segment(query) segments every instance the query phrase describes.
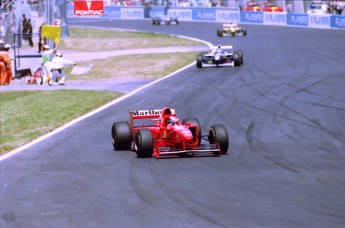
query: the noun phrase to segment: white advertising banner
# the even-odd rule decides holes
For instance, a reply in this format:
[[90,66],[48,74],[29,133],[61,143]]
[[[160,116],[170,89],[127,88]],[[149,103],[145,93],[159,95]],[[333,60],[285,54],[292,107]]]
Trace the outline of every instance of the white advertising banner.
[[308,14],[309,18],[309,27],[318,28],[329,28],[332,26],[330,26],[331,24],[330,15],[312,14]]
[[240,21],[240,15],[239,11],[229,10],[217,10],[216,13],[216,21],[221,22],[226,22],[239,23]]
[[264,12],[263,23],[263,24],[268,25],[275,25],[286,26],[287,24],[287,20],[286,13],[284,12],[271,12],[273,13],[268,12]]

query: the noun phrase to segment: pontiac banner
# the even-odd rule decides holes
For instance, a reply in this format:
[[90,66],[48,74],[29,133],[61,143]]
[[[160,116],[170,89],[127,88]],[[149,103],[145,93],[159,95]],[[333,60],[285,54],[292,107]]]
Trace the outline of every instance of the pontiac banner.
[[77,16],[103,16],[104,14],[104,1],[102,0],[74,0],[74,15]]

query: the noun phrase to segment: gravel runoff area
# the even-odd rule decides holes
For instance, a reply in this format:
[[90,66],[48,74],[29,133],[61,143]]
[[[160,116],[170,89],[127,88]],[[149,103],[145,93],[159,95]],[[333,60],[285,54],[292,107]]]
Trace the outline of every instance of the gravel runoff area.
[[[49,90],[68,89],[91,90],[110,90],[127,93],[154,80],[155,79],[145,79],[147,80],[131,78],[117,78],[113,80],[97,80],[97,82],[93,81],[80,81],[76,80],[70,81],[66,77],[66,85],[62,86],[56,85],[51,86],[45,85],[34,85],[26,84],[24,80],[20,79],[14,79],[12,85],[0,87],[0,92],[5,91],[35,90]],[[64,58],[74,61],[78,64],[83,62],[104,59],[111,57],[128,55],[141,54],[173,53],[184,52],[195,52],[208,50],[209,49],[206,45],[204,46],[174,47],[145,48],[141,49],[119,50],[96,52],[83,52],[67,51],[61,50]],[[41,58],[30,58],[26,59],[21,59],[21,64],[20,69],[31,68],[33,74],[40,65]]]

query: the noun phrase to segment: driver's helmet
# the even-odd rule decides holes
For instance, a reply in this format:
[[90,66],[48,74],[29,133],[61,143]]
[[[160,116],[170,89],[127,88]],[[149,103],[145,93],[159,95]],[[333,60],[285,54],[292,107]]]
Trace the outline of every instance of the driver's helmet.
[[218,52],[222,52],[222,48],[221,45],[218,45],[217,49],[215,50]]
[[172,125],[178,125],[178,119],[176,117],[172,116],[170,116],[169,119],[168,123]]

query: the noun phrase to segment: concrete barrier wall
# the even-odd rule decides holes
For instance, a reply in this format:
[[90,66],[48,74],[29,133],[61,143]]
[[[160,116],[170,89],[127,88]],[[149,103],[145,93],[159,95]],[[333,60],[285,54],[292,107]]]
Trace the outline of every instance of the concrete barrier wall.
[[[178,17],[180,21],[196,21],[219,22],[223,23],[226,22],[240,23],[268,25],[285,26],[291,26],[311,28],[332,29],[345,29],[345,16],[337,15],[302,14],[298,13],[288,13],[284,12],[280,13],[239,11],[239,10],[224,8],[178,8],[172,7],[168,8],[164,7],[105,7],[103,17],[117,19],[144,19],[167,14],[171,16]],[[67,8],[67,14],[70,18],[74,16],[72,3]]]

